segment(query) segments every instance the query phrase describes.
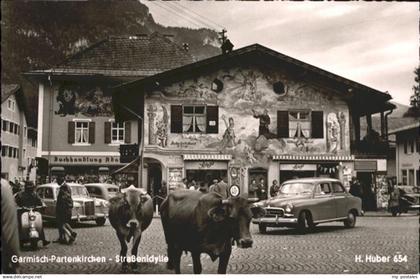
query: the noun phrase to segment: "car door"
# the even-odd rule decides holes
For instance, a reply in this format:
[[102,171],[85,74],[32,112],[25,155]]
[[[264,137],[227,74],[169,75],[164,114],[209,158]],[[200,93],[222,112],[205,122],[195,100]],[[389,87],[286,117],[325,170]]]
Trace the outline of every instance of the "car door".
[[347,198],[347,194],[344,188],[340,182],[332,182],[332,188],[335,201],[336,211],[336,218],[340,218],[348,216],[347,215],[347,202],[348,202]]
[[314,197],[314,206],[313,213],[314,221],[320,220],[324,220],[336,218],[336,212],[334,196],[333,196],[330,183],[326,182],[322,182],[316,185]]
[[45,215],[49,216],[50,217],[55,217],[56,213],[56,200],[54,194],[54,189],[50,187],[46,187],[45,189],[44,187],[44,196],[43,200],[45,204],[47,207],[45,210]]

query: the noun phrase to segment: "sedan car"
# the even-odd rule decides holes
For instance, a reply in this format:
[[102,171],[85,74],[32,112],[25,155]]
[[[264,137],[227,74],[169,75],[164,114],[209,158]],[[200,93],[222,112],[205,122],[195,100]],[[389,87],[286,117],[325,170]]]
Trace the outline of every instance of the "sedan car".
[[305,178],[286,181],[281,185],[277,196],[253,204],[262,208],[266,211],[265,216],[257,219],[253,219],[253,223],[259,225],[259,230],[262,234],[266,232],[267,227],[293,227],[297,228],[303,233],[307,232],[319,223],[332,222],[338,221],[343,222],[345,226],[351,228],[355,226],[356,222],[356,216],[362,215],[361,203],[361,199],[348,193],[339,180],[328,178]]
[[408,210],[419,210],[420,206],[420,187],[412,186],[398,186],[398,187],[400,191],[400,206],[403,212],[408,212]]
[[119,192],[119,188],[117,185],[104,183],[88,183],[90,184],[85,184],[85,186],[91,197],[99,198],[102,199],[107,200],[107,201],[113,197],[115,197]]
[[[77,183],[67,183],[70,187],[73,201],[72,220],[80,222],[81,221],[87,221],[94,220],[99,225],[104,225],[108,214],[108,205],[106,200],[91,197],[88,192],[85,186]],[[47,220],[54,220],[56,217],[56,208],[57,198],[60,186],[56,183],[42,184],[36,188],[36,191],[42,200],[47,206],[44,211],[43,218]]]

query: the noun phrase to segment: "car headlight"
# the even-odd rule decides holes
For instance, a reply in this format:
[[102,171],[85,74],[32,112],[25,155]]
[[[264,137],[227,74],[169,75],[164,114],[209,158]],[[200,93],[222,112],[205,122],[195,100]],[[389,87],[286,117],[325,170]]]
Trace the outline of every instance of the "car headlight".
[[78,202],[74,202],[73,205],[74,208],[79,208],[83,206]]
[[291,204],[287,204],[285,207],[285,212],[290,213],[293,209],[293,205]]
[[103,205],[101,204],[103,203],[99,200],[95,199],[94,202],[96,207]]
[[108,207],[109,204],[108,201],[104,200],[103,202],[102,200],[102,206],[104,207]]

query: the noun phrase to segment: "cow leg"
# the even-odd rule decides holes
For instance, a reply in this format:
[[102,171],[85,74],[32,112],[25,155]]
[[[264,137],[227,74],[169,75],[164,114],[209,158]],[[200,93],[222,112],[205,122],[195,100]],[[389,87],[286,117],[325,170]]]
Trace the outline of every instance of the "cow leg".
[[[133,240],[133,244],[131,252],[131,255],[134,255],[137,259],[138,248],[140,243],[141,237],[141,232],[139,231],[140,232],[136,232]],[[131,264],[132,268],[132,271],[137,271],[137,261],[133,261]]]
[[230,241],[228,241],[225,246],[226,247],[225,250],[219,257],[218,274],[226,274],[227,268],[231,253],[232,247]]
[[201,274],[202,271],[202,267],[200,257],[200,253],[198,252],[192,252],[193,266],[193,270],[195,274]]
[[174,248],[173,251],[173,262],[176,274],[180,274],[181,273],[180,266],[182,251],[182,250],[178,248]]
[[121,233],[117,233],[118,238],[120,242],[121,247],[120,254],[120,258],[122,262],[122,267],[121,272],[123,273],[127,273],[128,269],[127,258],[127,253],[128,247],[126,241],[125,242],[126,237]]
[[174,269],[174,257],[173,252],[174,248],[173,245],[168,243],[167,253],[168,255],[167,269],[171,270]]

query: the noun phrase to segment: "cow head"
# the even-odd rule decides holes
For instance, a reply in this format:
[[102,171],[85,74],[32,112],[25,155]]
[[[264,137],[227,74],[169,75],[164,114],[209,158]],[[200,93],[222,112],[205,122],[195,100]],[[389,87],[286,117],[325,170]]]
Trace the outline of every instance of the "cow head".
[[249,229],[250,223],[252,218],[258,218],[264,215],[264,209],[257,207],[251,207],[245,197],[231,197],[230,198],[221,200],[217,205],[208,210],[208,215],[210,219],[217,223],[225,223],[228,227],[231,236],[240,248],[247,248],[252,247],[253,241]]
[[128,222],[127,223],[127,227],[129,227],[131,231],[132,230],[133,230],[140,227],[140,225],[137,217],[138,213],[141,209],[141,207],[144,201],[148,199],[147,196],[147,192],[143,189],[134,187],[134,185],[131,185],[131,186],[120,191],[124,194],[124,198],[127,202],[129,206],[129,212],[130,218]]

